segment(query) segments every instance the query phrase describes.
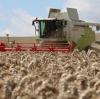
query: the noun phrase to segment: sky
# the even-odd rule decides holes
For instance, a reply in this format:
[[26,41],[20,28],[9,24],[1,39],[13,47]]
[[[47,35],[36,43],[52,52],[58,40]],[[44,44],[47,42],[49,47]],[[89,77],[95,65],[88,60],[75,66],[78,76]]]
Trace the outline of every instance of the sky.
[[100,10],[99,12],[100,6],[100,0],[0,0],[0,36],[5,36],[8,32],[10,35],[11,36],[33,36],[34,34],[34,27],[32,25],[32,19],[33,21],[36,17],[41,18],[46,18],[48,15],[49,8],[58,8],[63,10],[61,11],[66,11],[66,8],[69,7],[77,8],[79,13],[80,18],[87,21],[98,22],[100,23]]

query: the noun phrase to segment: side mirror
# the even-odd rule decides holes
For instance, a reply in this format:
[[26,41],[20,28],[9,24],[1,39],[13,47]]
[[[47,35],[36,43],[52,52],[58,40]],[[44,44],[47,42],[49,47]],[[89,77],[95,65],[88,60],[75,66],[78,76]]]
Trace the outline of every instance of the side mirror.
[[34,25],[34,21],[33,20],[32,25]]
[[97,27],[96,25],[96,30],[99,31],[100,29],[100,25],[98,25]]

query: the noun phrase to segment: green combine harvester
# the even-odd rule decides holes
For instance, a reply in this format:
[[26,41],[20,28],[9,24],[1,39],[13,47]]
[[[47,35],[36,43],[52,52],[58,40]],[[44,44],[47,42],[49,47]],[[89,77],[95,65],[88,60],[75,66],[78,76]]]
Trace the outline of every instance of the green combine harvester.
[[[48,18],[46,19],[41,19],[35,18],[37,19],[33,20],[32,25],[34,25],[35,29],[35,35],[36,33],[35,42],[26,46],[25,45],[25,44],[21,44],[20,42],[16,43],[13,44],[15,45],[10,47],[5,43],[1,42],[0,45],[0,51],[28,51],[26,50],[33,51],[47,51],[49,52],[54,51],[71,52],[75,49],[73,48],[78,48],[80,51],[85,50],[86,50],[90,47],[93,42],[95,42],[95,33],[92,29],[91,27],[96,27],[97,30],[100,30],[100,24],[98,23],[85,22],[85,21],[79,19],[79,18],[78,14],[77,9],[71,8],[67,8],[67,11],[62,13],[60,9],[55,9],[51,8],[49,12]],[[9,40],[8,41],[9,43]]]
[[62,44],[66,42],[67,43],[74,44],[74,48],[78,48],[80,50],[84,50],[90,47],[93,42],[95,42],[95,33],[90,26],[96,27],[97,31],[98,30],[100,29],[100,24],[98,23],[94,23],[86,22],[82,20],[80,20],[78,14],[77,9],[71,8],[67,8],[67,11],[62,13],[60,9],[55,9],[51,8],[49,12],[48,18],[46,19],[40,19],[36,18],[32,23],[35,27],[35,32],[38,38],[37,40],[43,43],[40,44],[44,45],[48,43],[50,44],[51,42],[52,44],[56,43],[56,45],[64,46],[66,46]]

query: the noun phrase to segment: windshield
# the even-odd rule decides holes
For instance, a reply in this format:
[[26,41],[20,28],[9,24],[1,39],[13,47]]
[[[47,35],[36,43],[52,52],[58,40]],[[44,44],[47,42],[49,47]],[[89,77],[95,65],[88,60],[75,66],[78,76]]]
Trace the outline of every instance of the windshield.
[[38,25],[39,31],[38,31],[40,38],[54,38],[61,37],[63,30],[64,25],[64,21],[62,20],[38,20],[39,27]]

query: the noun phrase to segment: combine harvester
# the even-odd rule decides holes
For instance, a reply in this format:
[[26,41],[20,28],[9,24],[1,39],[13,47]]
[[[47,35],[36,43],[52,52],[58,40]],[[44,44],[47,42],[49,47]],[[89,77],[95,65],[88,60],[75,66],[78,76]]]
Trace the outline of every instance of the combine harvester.
[[26,50],[35,51],[56,51],[69,52],[73,51],[74,48],[78,48],[80,50],[85,50],[89,48],[94,41],[95,43],[95,33],[90,26],[95,26],[98,31],[100,28],[100,24],[98,23],[91,23],[80,20],[78,14],[77,9],[71,8],[67,8],[67,12],[61,12],[61,10],[59,9],[53,9],[51,8],[49,12],[48,18],[46,19],[41,19],[35,18],[37,19],[33,20],[32,25],[34,25],[35,29],[35,33],[39,35],[38,36],[35,43],[31,44],[28,44],[28,46],[23,46],[24,44],[19,43],[21,42],[15,43],[13,47],[7,47],[7,44],[3,43],[0,44],[0,51],[28,51]]

